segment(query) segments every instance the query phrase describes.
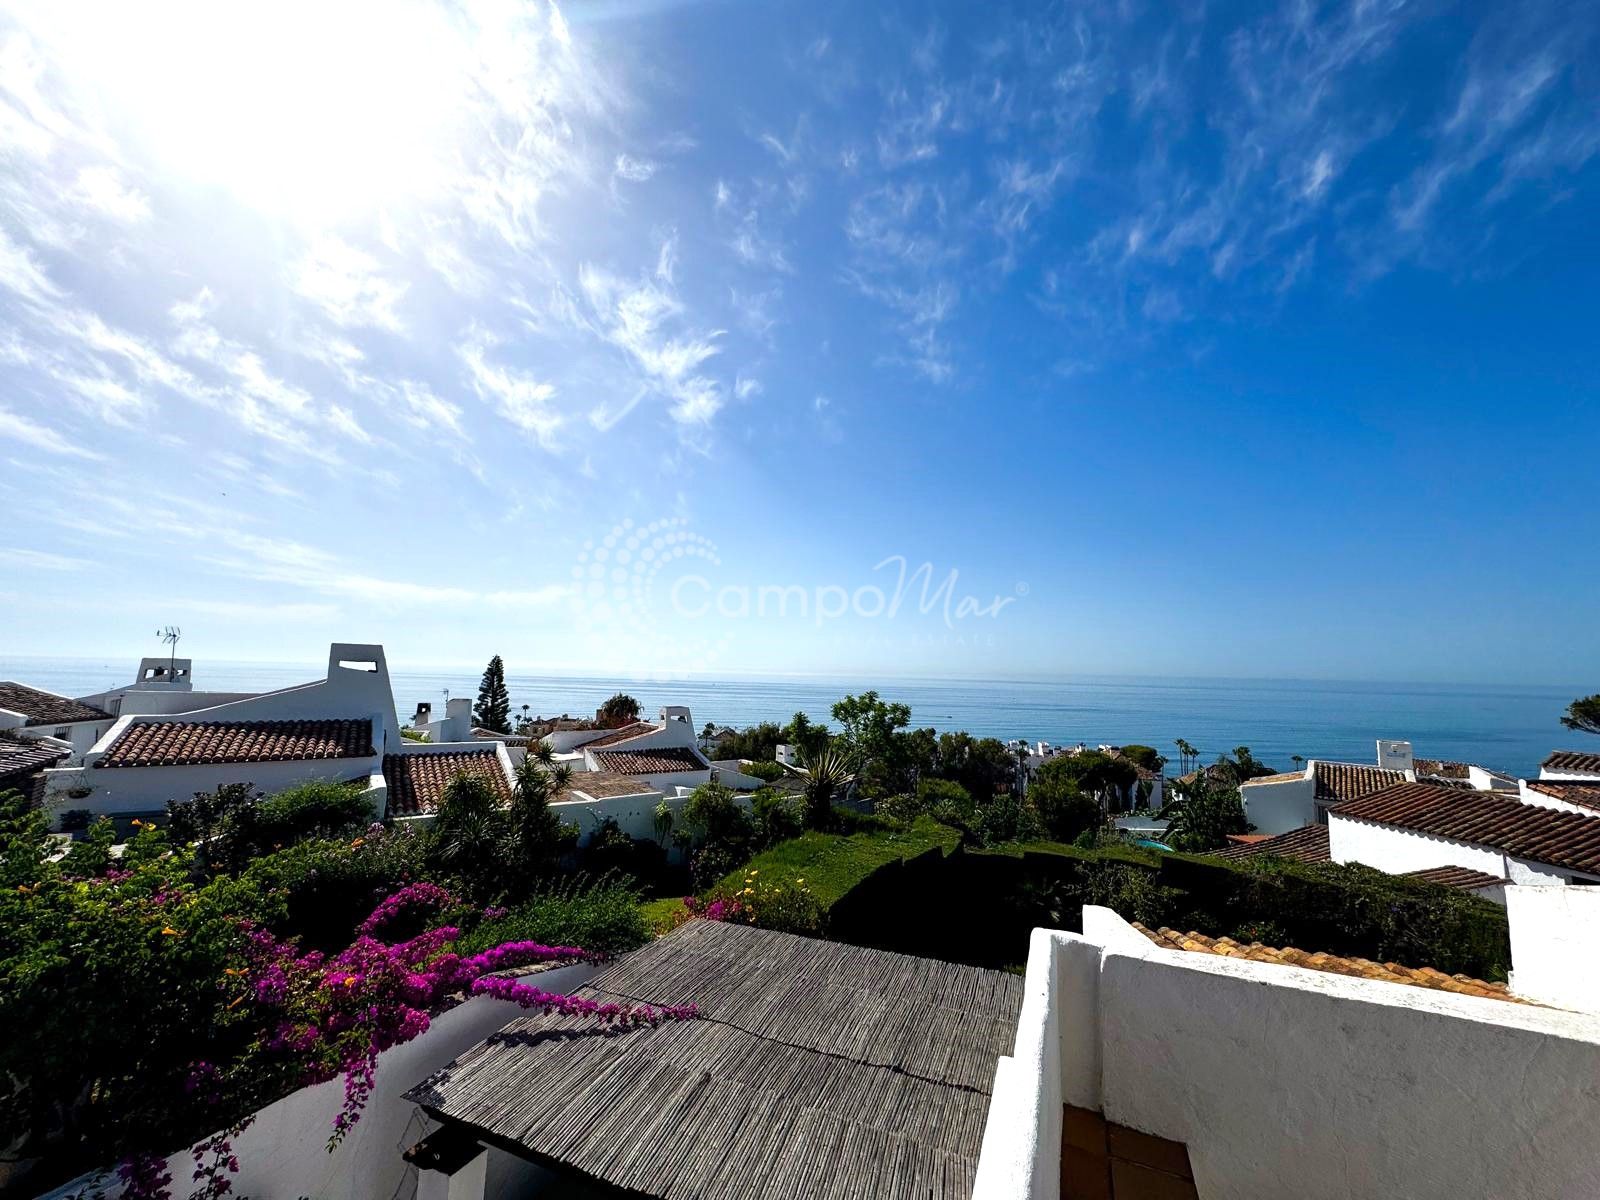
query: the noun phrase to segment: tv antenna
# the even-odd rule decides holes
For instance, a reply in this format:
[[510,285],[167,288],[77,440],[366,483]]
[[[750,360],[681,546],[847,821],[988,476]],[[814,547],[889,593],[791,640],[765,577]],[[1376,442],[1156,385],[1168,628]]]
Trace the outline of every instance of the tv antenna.
[[158,630],[156,634],[162,642],[170,646],[169,682],[176,680],[175,662],[176,646],[182,635],[181,630],[177,626],[168,625],[162,630]]

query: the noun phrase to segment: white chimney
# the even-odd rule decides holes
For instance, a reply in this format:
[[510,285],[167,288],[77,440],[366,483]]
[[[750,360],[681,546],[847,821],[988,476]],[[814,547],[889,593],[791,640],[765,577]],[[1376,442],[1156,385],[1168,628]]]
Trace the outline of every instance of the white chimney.
[[1412,771],[1414,767],[1412,745],[1409,741],[1381,739],[1377,740],[1377,766],[1386,769],[1404,771]]

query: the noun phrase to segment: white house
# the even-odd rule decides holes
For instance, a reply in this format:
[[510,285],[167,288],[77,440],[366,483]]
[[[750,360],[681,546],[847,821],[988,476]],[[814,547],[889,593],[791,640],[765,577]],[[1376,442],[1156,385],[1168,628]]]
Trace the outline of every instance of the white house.
[[1600,1100],[1592,1084],[1600,1070],[1600,976],[1600,892],[1514,886],[1510,900],[1513,969],[1511,990],[1426,970],[1252,947],[1131,926],[1109,910],[1085,906],[1081,934],[1035,929],[1013,1051],[998,1062],[972,1196],[977,1200],[1056,1200],[1060,1197],[1228,1197],[1232,1200],[1342,1200],[1369,1195],[1435,1200],[1488,1196],[1523,1199],[1600,1196]]
[[1600,753],[1573,751],[1556,751],[1549,755],[1541,766],[1540,780],[1583,780],[1600,781]]
[[1516,884],[1600,884],[1600,815],[1523,803],[1513,796],[1425,783],[1402,783],[1333,808],[1328,813],[1329,853],[1334,862],[1359,862],[1392,874],[1407,874],[1442,867],[1464,868]]
[[67,763],[77,763],[114,722],[112,713],[94,705],[15,682],[0,682],[0,730],[17,740],[45,740],[58,749],[67,750]]
[[133,682],[79,698],[81,702],[100,708],[112,715],[178,713],[210,708],[248,698],[255,692],[195,690],[194,686],[192,660],[185,658],[144,657],[141,661]]
[[[471,740],[441,744],[408,742],[400,735],[383,648],[379,645],[334,643],[330,648],[326,678],[190,711],[143,712],[155,690],[134,686],[121,696],[124,711],[84,755],[81,766],[47,771],[47,794],[53,812],[83,808],[96,815],[125,815],[163,810],[167,803],[234,783],[247,783],[269,794],[312,779],[362,783],[371,795],[376,813],[406,817],[427,816],[454,771],[444,775],[445,765],[496,773],[509,794],[510,765],[503,748]],[[400,782],[401,808],[392,811],[388,802],[390,779]],[[183,690],[183,676],[169,695],[204,695]]]

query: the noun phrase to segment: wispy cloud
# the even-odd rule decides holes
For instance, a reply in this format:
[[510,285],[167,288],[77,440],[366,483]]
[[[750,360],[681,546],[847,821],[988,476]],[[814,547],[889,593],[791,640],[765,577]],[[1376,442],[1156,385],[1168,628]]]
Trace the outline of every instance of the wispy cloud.
[[83,570],[92,564],[86,559],[30,549],[0,546],[0,563],[16,569],[26,569],[56,572],[70,572]]
[[396,310],[406,293],[407,285],[385,278],[374,258],[334,237],[323,237],[303,256],[294,268],[294,287],[296,292],[317,306],[338,325],[346,327],[368,327],[397,332],[404,326]]
[[107,456],[77,443],[53,428],[40,424],[21,414],[0,405],[0,438],[20,442],[51,454],[92,461],[103,461]]
[[554,385],[525,371],[491,361],[487,355],[499,343],[498,339],[484,330],[475,328],[456,351],[467,369],[470,384],[479,397],[491,404],[502,417],[532,437],[538,444],[547,449],[554,448],[565,417],[554,405],[556,390]]

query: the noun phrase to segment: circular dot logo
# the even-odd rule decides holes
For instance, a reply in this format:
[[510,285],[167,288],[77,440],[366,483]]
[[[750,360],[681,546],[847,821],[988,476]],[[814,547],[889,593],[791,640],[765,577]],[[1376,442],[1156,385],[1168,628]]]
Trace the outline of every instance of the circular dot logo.
[[689,529],[685,518],[663,518],[644,523],[624,519],[601,539],[586,541],[572,570],[575,608],[581,625],[607,653],[625,653],[641,663],[662,665],[682,661],[674,670],[700,670],[723,651],[731,639],[726,633],[686,639],[675,631],[670,637],[659,616],[671,608],[667,595],[678,578],[723,565],[715,542]]

